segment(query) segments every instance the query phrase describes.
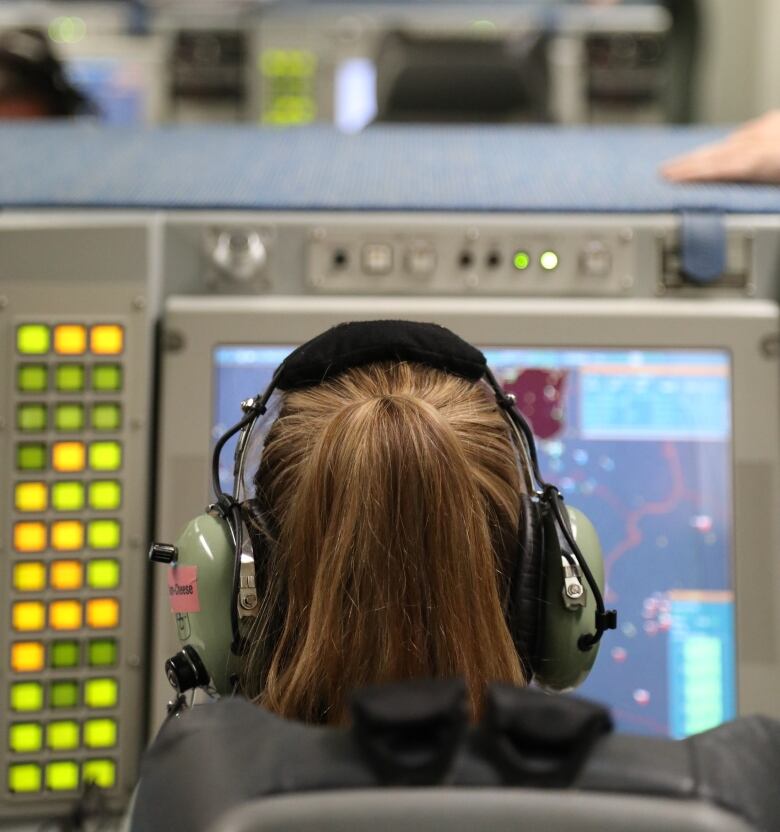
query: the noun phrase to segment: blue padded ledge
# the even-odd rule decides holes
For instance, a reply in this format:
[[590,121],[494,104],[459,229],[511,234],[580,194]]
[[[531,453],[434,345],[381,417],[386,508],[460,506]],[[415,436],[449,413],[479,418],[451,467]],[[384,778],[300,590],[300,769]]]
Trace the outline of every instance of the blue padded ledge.
[[563,212],[667,212],[780,213],[780,188],[749,186],[674,186],[664,182],[657,173],[660,162],[722,135],[710,129],[652,128],[378,127],[350,137],[327,127],[282,130],[224,126],[129,130],[78,124],[67,126],[44,125],[0,128],[0,206],[7,208],[120,208],[312,210]]

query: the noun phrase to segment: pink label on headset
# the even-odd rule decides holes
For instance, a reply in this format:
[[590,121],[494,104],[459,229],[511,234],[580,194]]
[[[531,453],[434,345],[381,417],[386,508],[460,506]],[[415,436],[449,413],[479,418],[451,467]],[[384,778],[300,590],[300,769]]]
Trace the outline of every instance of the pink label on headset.
[[193,565],[187,566],[174,566],[168,570],[168,587],[171,611],[175,613],[188,613],[201,611],[198,590],[198,567]]

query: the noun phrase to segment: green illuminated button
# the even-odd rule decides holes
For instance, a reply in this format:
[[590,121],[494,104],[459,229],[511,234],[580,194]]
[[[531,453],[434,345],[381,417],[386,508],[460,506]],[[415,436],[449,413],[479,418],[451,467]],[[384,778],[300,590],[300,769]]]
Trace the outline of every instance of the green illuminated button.
[[516,270],[521,271],[528,269],[531,263],[531,258],[528,252],[523,250],[519,250],[514,255],[513,260],[513,264]]
[[74,749],[79,746],[79,727],[78,723],[72,720],[60,720],[51,722],[46,726],[46,744],[49,749],[57,751],[61,751]]
[[52,643],[49,654],[50,658],[50,664],[52,668],[69,668],[78,667],[80,660],[80,656],[79,643],[75,641],[56,641]]
[[45,404],[22,404],[17,407],[17,427],[20,431],[31,432],[46,430],[47,425],[47,410]]
[[82,775],[84,783],[92,782],[100,788],[110,788],[114,786],[116,782],[116,765],[114,761],[101,759],[87,760],[83,765],[82,771]]
[[18,712],[33,712],[40,711],[43,707],[44,696],[43,691],[43,686],[37,682],[20,682],[12,684],[10,695],[11,709]]
[[45,354],[49,351],[51,339],[49,327],[42,324],[27,324],[18,327],[17,332],[17,350],[20,354],[29,355],[40,355]]
[[39,751],[42,747],[43,734],[42,727],[39,723],[18,723],[10,725],[9,732],[9,747],[11,751],[18,753],[34,752]]
[[121,365],[115,364],[96,364],[92,370],[92,387],[94,391],[101,392],[116,392],[122,390],[123,377]]
[[117,662],[117,645],[115,640],[111,639],[98,639],[90,641],[88,648],[88,662],[91,667],[106,667],[115,666]]
[[58,431],[78,431],[84,428],[85,420],[84,405],[73,403],[68,404],[58,404],[55,409],[55,426]]
[[9,766],[8,773],[8,784],[10,792],[21,793],[27,793],[40,791],[42,780],[42,774],[40,765],[32,763],[26,763],[24,764],[16,764]]
[[557,268],[559,264],[559,256],[553,251],[549,250],[543,252],[540,257],[540,264],[543,269],[547,271],[551,271]]
[[96,559],[87,563],[87,584],[90,588],[97,589],[114,589],[118,587],[120,580],[120,565],[117,560],[107,559]]
[[77,789],[79,782],[79,768],[76,762],[70,761],[56,761],[47,764],[45,771],[45,782],[47,789],[54,791],[71,791]]
[[79,697],[78,684],[74,681],[56,681],[51,683],[50,692],[50,707],[59,709],[66,708],[72,708],[78,706]]
[[93,481],[88,488],[88,500],[91,508],[97,510],[115,510],[120,507],[122,494],[121,485],[118,481],[113,480]]
[[117,724],[115,720],[109,719],[91,719],[84,722],[84,745],[89,748],[109,748],[116,745],[117,737]]
[[119,404],[106,402],[104,403],[97,403],[92,407],[91,420],[92,427],[97,430],[118,430],[121,426],[121,408]]
[[46,469],[46,445],[43,443],[18,443],[16,451],[16,460],[17,468],[22,471],[40,471]]
[[120,443],[109,441],[104,442],[96,442],[89,445],[89,466],[92,470],[101,471],[114,471],[120,469],[122,462],[122,448]]
[[84,697],[87,707],[92,708],[110,708],[116,706],[118,698],[118,689],[117,680],[110,678],[99,678],[97,679],[90,679],[85,682],[84,689]]
[[97,520],[95,521],[90,521],[87,526],[87,536],[88,546],[93,549],[118,549],[121,538],[121,526],[119,522],[115,520]]
[[58,511],[75,511],[83,509],[85,502],[85,491],[83,483],[75,481],[61,481],[53,484],[51,490],[51,503],[54,509]]
[[57,390],[61,392],[80,392],[84,390],[85,382],[85,369],[83,365],[77,364],[61,364],[55,368],[55,385]]
[[17,388],[20,392],[29,393],[46,391],[48,386],[48,369],[46,365],[36,364],[23,364],[18,367],[17,374]]

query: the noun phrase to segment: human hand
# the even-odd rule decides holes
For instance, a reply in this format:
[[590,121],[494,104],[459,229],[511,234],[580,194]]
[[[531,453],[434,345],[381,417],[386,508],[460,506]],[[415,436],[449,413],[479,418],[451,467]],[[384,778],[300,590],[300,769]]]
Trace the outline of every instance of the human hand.
[[748,123],[721,141],[701,148],[666,163],[661,167],[661,175],[674,182],[699,182],[732,181],[780,184],[780,110],[776,110]]

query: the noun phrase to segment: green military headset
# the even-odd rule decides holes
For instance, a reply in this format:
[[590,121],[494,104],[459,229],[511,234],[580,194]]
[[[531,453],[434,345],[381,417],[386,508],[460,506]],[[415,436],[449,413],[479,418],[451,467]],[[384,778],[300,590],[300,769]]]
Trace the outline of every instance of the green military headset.
[[[150,559],[171,565],[167,581],[182,650],[166,662],[166,674],[179,693],[199,686],[222,694],[234,691],[238,659],[245,645],[246,623],[257,613],[267,561],[273,557],[272,545],[251,530],[262,517],[255,500],[241,501],[245,465],[255,425],[266,425],[271,394],[316,385],[350,368],[380,361],[396,360],[419,363],[489,386],[509,426],[528,491],[517,496],[521,507],[517,549],[502,567],[509,580],[505,616],[512,637],[527,674],[543,687],[555,690],[569,689],[583,682],[594,663],[603,632],[616,627],[617,613],[603,606],[603,562],[597,533],[585,515],[573,508],[565,508],[559,491],[541,478],[532,430],[517,408],[514,396],[504,393],[481,352],[450,331],[434,324],[399,321],[346,322],[325,332],[293,351],[276,370],[265,392],[241,403],[244,416],[215,443],[212,464],[212,479],[217,502],[188,524],[175,545],[152,544]],[[219,479],[219,458],[224,445],[238,432],[239,438],[235,456],[233,495],[222,492]]]

